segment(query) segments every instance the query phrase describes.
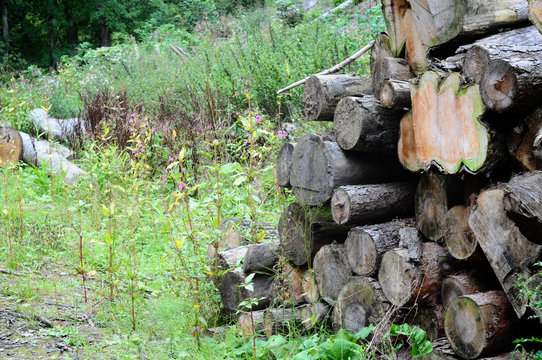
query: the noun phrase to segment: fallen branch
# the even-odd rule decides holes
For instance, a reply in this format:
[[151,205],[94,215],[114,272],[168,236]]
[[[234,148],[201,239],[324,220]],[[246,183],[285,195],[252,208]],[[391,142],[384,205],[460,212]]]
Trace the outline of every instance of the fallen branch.
[[[334,73],[339,71],[367,52],[367,51],[373,47],[374,41],[372,41],[363,48],[340,63],[330,68],[316,74],[317,75],[326,75]],[[288,86],[278,91],[277,94],[278,95],[291,89],[304,84],[308,80],[310,76],[307,77]]]
[[169,45],[170,49],[178,56],[181,58],[183,58],[187,56],[187,54],[181,47],[174,45]]
[[52,323],[47,319],[39,315],[35,315],[35,314],[29,316],[21,313],[1,308],[0,307],[0,312],[2,312],[8,315],[18,318],[37,321],[41,323],[46,327],[54,327]]
[[23,274],[15,272],[12,271],[8,269],[4,269],[0,268],[0,273],[5,273],[3,274],[18,276],[22,276]]
[[319,20],[324,18],[332,14],[341,9],[343,9],[349,7],[353,2],[353,0],[347,0],[345,1],[339,5],[325,13],[316,18],[315,20]]

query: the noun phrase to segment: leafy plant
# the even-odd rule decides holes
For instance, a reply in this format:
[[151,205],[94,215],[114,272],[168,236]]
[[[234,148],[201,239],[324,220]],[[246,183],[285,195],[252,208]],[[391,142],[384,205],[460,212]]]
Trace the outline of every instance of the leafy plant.
[[[401,335],[406,336],[410,342],[411,348],[411,354],[414,358],[421,357],[430,353],[434,350],[431,343],[426,337],[426,332],[420,328],[414,327],[406,323],[399,325],[393,323],[390,327],[390,331],[385,335],[388,337],[395,337]],[[395,346],[397,347],[392,347],[391,343],[388,343],[387,345],[390,352],[397,350],[401,347],[401,345]]]

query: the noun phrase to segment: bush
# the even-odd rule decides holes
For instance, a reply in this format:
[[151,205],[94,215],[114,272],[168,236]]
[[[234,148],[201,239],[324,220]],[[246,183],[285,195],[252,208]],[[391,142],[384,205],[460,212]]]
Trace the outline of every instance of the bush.
[[276,4],[277,8],[277,16],[288,26],[294,26],[301,22],[303,18],[303,13],[301,8],[296,0],[278,0]]

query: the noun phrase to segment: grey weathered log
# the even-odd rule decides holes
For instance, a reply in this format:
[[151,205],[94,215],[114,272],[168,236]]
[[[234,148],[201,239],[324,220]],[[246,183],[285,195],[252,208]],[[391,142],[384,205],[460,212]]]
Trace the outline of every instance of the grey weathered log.
[[327,316],[327,306],[323,303],[317,303],[313,304],[306,304],[296,307],[290,307],[274,309],[269,309],[265,310],[264,319],[265,336],[269,337],[274,334],[287,334],[291,332],[293,327],[298,329],[303,328],[309,330],[321,324]]
[[325,245],[319,250],[314,259],[314,269],[319,292],[323,300],[333,305],[337,298],[342,288],[352,277],[352,270],[347,259],[344,245]]
[[23,141],[19,132],[15,129],[9,126],[3,126],[3,124],[0,124],[0,168],[9,167],[14,165],[21,159],[23,150]]
[[247,274],[254,272],[272,272],[273,267],[277,262],[279,258],[279,240],[270,242],[250,245],[245,256],[243,264],[243,271]]
[[538,170],[542,170],[542,107],[539,107],[519,123],[513,130],[509,132],[507,143],[508,151],[524,170],[529,171]]
[[244,301],[253,300],[257,300],[257,303],[252,303],[252,309],[257,310],[264,309],[270,304],[273,294],[271,285],[272,281],[270,277],[266,275],[256,275],[251,279],[252,290],[248,290],[241,285],[248,285],[246,281],[246,276],[240,268],[235,268],[228,271],[220,277],[218,287],[223,307],[226,313],[233,314],[240,310],[247,310],[247,308],[240,308],[240,304]]
[[280,187],[289,188],[291,187],[290,181],[290,177],[292,161],[292,156],[296,143],[286,143],[281,146],[278,154],[276,164],[276,182]]
[[407,182],[397,182],[395,183],[369,185],[356,185],[342,186],[334,190],[331,200],[331,210],[334,221],[339,224],[346,225],[362,225],[372,223],[378,223],[390,220],[397,217],[407,217],[413,215],[414,195],[414,184]]
[[290,180],[294,193],[299,203],[305,206],[322,204],[330,200],[333,190],[340,186],[357,184],[380,183],[400,178],[405,175],[395,156],[385,156],[378,154],[362,154],[343,151],[336,142],[330,140],[329,135],[307,134],[298,141],[292,156],[292,168]]
[[349,96],[360,96],[372,93],[371,78],[367,76],[360,77],[355,75],[340,74],[338,75],[312,75],[305,84],[303,94],[303,104],[304,110],[307,120],[312,121],[333,121],[336,106],[342,98]]
[[67,143],[72,142],[85,133],[85,125],[83,120],[78,118],[63,119],[59,119],[49,116],[45,110],[41,108],[36,108],[38,109],[31,110],[28,115],[28,121],[39,130],[39,133],[44,135],[51,140],[59,140]]
[[401,109],[411,107],[410,83],[406,81],[392,79],[388,79],[383,82],[382,87],[380,93],[380,100],[385,107],[392,108]]
[[406,321],[410,325],[418,327],[426,332],[427,339],[430,341],[436,340],[445,336],[444,327],[444,322],[445,310],[443,306],[438,304],[433,307],[414,307],[409,314]]
[[457,297],[465,295],[470,295],[491,290],[492,283],[482,272],[474,270],[466,271],[464,270],[453,274],[447,275],[442,281],[440,292],[442,304],[446,308]]
[[223,270],[227,270],[233,268],[241,267],[243,261],[248,250],[248,246],[238,246],[236,247],[227,249],[218,253],[218,264]]
[[397,143],[399,136],[399,121],[406,111],[402,109],[391,109],[384,106],[381,102],[370,95],[358,97],[351,96],[345,97],[338,103],[335,113],[334,122],[334,129],[337,142],[342,149],[348,151],[372,152],[381,153],[396,153],[397,149]]
[[442,237],[438,240],[444,244],[446,248],[454,258],[462,260],[467,259],[474,253],[477,248],[477,242],[475,237],[469,227],[465,207],[461,205],[456,205],[447,211],[442,221]]
[[221,238],[217,242],[209,243],[207,250],[207,261],[212,264],[217,257],[217,253],[225,250],[235,248],[247,243],[247,242],[241,235],[237,229],[238,221],[232,218],[228,218],[221,223],[219,227],[220,234]]
[[344,242],[349,231],[349,227],[337,224],[334,222],[329,208],[324,208],[304,207],[297,203],[292,203],[283,212],[279,220],[278,229],[281,251],[284,257],[294,265],[301,266],[311,262],[315,254],[323,245],[335,242]]
[[328,305],[324,302],[313,302],[306,304],[300,306],[303,320],[302,323],[303,327],[307,330],[315,329],[325,323],[329,317],[330,309]]

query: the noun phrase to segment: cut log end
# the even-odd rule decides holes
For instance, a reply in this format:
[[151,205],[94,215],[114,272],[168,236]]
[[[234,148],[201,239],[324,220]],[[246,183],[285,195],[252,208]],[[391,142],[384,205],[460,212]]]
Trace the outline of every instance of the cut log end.
[[496,59],[489,62],[481,78],[480,83],[481,97],[485,105],[491,110],[501,112],[510,108],[514,103],[515,98],[518,92],[518,82],[514,68],[504,60]]
[[487,65],[490,61],[490,56],[488,52],[482,47],[478,46],[474,46],[468,50],[465,56],[463,66],[463,73],[467,79],[471,82],[476,83],[480,83],[482,75]]
[[448,197],[443,177],[432,172],[430,172],[421,176],[417,186],[415,198],[415,210],[417,226],[421,233],[431,240],[435,241],[440,240],[442,233],[442,228],[441,223],[448,209]]
[[277,184],[281,187],[287,188],[291,187],[290,180],[290,176],[292,160],[292,154],[296,145],[292,143],[285,143],[280,149],[278,155],[276,165],[276,180]]
[[409,82],[405,81],[395,80],[390,80],[388,79],[383,82],[382,88],[380,92],[380,100],[383,104],[385,106],[389,108],[407,108],[411,106],[410,86]]
[[529,18],[539,31],[542,35],[542,1],[540,0],[529,0]]
[[9,167],[14,165],[21,159],[23,150],[23,141],[19,132],[13,128],[9,127],[0,126],[0,167]]
[[476,239],[470,230],[467,219],[465,215],[466,210],[464,206],[458,205],[449,209],[442,221],[443,230],[442,241],[446,246],[447,249],[454,258],[462,260],[469,258],[475,251],[477,247],[477,243]]

